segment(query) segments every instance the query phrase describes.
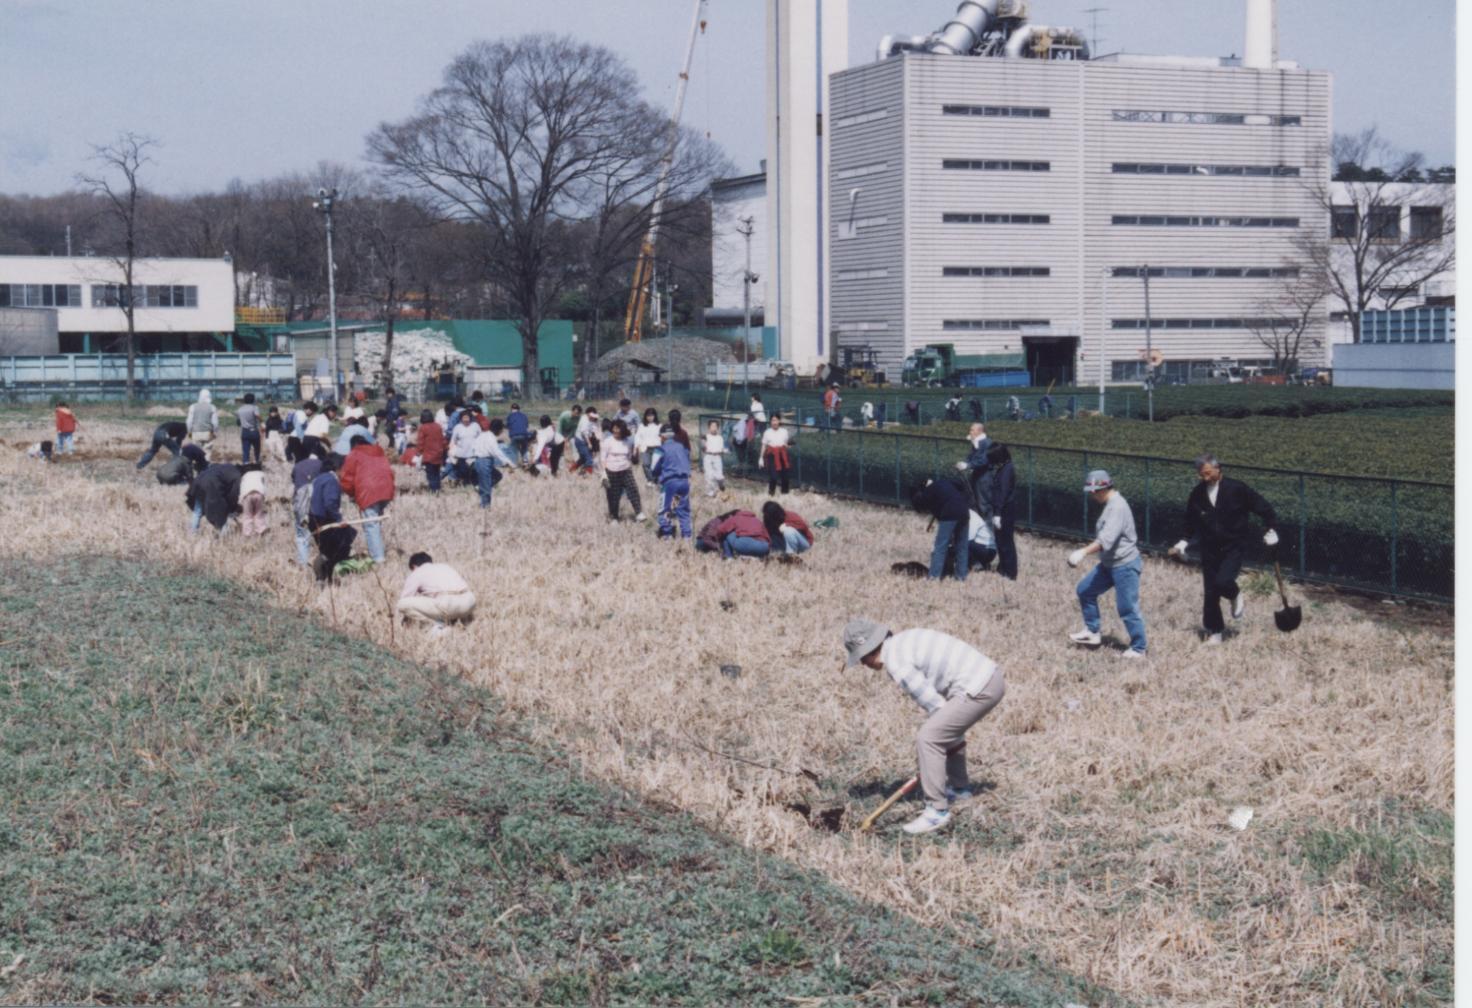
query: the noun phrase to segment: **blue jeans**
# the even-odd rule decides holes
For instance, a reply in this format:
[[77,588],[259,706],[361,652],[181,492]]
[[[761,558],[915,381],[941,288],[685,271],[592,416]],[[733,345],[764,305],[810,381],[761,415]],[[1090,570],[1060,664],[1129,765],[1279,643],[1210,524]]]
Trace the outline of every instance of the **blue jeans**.
[[674,536],[674,519],[678,520],[682,538],[692,538],[690,503],[690,486],[688,478],[674,477],[662,483],[662,499],[660,512],[658,517],[659,533],[661,538]]
[[438,493],[441,487],[441,464],[437,463],[430,463],[424,462],[422,466],[425,475],[428,488],[430,492]]
[[[362,526],[364,542],[371,558],[378,563],[384,562],[386,556],[381,522],[371,521]],[[361,510],[364,519],[381,517],[386,510],[388,503],[384,502]]]
[[575,438],[573,442],[578,455],[579,465],[587,469],[591,469],[593,462],[590,447],[585,439],[579,438]]
[[202,499],[197,498],[193,508],[189,526],[191,534],[198,532],[200,527],[204,512],[204,507]]
[[1147,648],[1145,624],[1139,610],[1139,593],[1142,559],[1138,557],[1128,563],[1109,567],[1099,564],[1078,583],[1077,592],[1085,627],[1096,634],[1100,628],[1100,612],[1098,597],[1112,588],[1115,590],[1117,611],[1130,637],[1130,649],[1144,653]]
[[785,529],[783,533],[785,552],[795,555],[805,552],[811,548],[811,544],[801,533],[794,529]]
[[529,449],[533,439],[532,434],[512,436],[511,441],[517,455],[518,462],[524,463],[527,461]]
[[735,533],[729,533],[722,541],[722,555],[726,560],[739,556],[764,557],[770,553],[770,545],[767,541],[752,537],[742,536]]
[[965,581],[969,570],[969,543],[968,534],[969,517],[956,520],[937,520],[935,538],[929,568],[929,578],[940,579],[943,573],[946,559],[953,547],[955,551],[954,577],[958,580]]
[[61,454],[69,453],[74,450],[72,446],[74,437],[74,432],[58,432],[55,445],[56,453]]
[[251,460],[251,454],[253,449],[256,463],[261,462],[261,440],[259,431],[241,430],[242,464],[248,464]]
[[492,458],[476,458],[473,465],[481,508],[490,507],[495,480],[494,476],[495,466]]
[[294,530],[298,561],[300,565],[305,566],[309,564],[312,541],[311,533],[306,526],[294,523]]
[[179,454],[180,446],[179,442],[166,436],[155,434],[149,448],[140,457],[136,465],[138,469],[145,468],[153,459],[161,448],[167,447],[173,457]]

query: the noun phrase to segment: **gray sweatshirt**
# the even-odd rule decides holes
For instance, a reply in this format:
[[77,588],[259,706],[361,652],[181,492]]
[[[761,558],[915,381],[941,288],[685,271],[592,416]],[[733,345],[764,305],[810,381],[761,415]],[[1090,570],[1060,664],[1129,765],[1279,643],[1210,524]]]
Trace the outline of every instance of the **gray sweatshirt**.
[[1106,567],[1126,564],[1139,557],[1135,525],[1130,507],[1122,495],[1115,489],[1105,504],[1096,524],[1096,540],[1101,544],[1100,563]]

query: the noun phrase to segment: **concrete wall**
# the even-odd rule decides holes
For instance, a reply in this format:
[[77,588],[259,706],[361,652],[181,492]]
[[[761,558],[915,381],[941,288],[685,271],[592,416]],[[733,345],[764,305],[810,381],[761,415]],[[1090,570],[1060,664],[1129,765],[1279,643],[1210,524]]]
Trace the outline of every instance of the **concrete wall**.
[[1333,381],[1335,386],[1346,387],[1452,390],[1456,387],[1455,342],[1430,344],[1338,344],[1333,347]]
[[[1133,361],[1145,343],[1143,330],[1115,329],[1112,321],[1145,317],[1141,279],[1104,274],[1125,267],[1280,267],[1296,257],[1295,240],[1329,228],[1306,183],[1326,177],[1330,114],[1329,75],[1284,66],[1266,71],[1183,60],[1073,62],[905,54],[834,76],[831,181],[834,315],[842,344],[871,344],[892,371],[908,349],[960,336],[946,321],[1047,320],[1048,327],[1028,335],[1077,336],[1081,379],[1097,378],[1101,333],[1106,361]],[[1153,320],[1257,318],[1279,283],[1267,278],[1156,278],[1149,284]],[[1154,329],[1151,343],[1173,360],[1270,356],[1249,329]],[[1299,176],[1122,173],[1115,163],[1296,167]],[[1295,227],[1168,226],[1116,223],[1116,216],[1292,219]],[[1239,124],[1140,120],[1115,113],[1238,113],[1250,118]],[[1046,267],[1047,276],[945,276],[946,267]],[[944,167],[944,161],[1047,163],[1047,170],[976,170]],[[944,214],[1046,215],[1046,223],[944,221]],[[1020,350],[1023,330],[987,330],[991,353]],[[943,110],[950,105],[1039,110],[1036,115],[959,115]],[[860,190],[852,215],[856,221],[884,221],[850,239],[840,237],[855,187]],[[1320,363],[1321,325],[1306,338],[1305,364]],[[1296,125],[1282,125],[1269,117],[1299,116]]]
[[[197,286],[197,308],[138,308],[135,312],[135,330],[140,333],[197,333],[234,331],[234,266],[226,259],[175,259],[149,258],[134,261],[134,284]],[[122,269],[114,260],[100,257],[24,256],[0,256],[0,284],[59,284],[81,286],[81,307],[56,308],[60,333],[118,333],[127,331],[126,317],[121,307],[92,308],[92,286],[122,283]]]
[[754,317],[758,317],[768,301],[767,291],[770,280],[768,268],[768,234],[766,175],[762,173],[735,179],[723,180],[712,185],[712,307],[725,313],[742,311],[744,302],[743,275],[745,269],[747,245],[745,237],[739,232],[744,218],[752,219],[751,270],[761,279],[751,288],[751,305]]
[[39,308],[16,308],[0,307],[0,355],[49,355],[59,353],[57,309]]

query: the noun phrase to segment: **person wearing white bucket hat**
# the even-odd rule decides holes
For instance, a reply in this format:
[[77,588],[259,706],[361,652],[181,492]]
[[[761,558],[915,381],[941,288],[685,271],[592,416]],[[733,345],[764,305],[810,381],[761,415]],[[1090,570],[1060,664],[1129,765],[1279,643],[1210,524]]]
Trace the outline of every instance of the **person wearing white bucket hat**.
[[939,631],[916,628],[893,634],[886,625],[865,619],[853,619],[844,627],[845,668],[860,665],[885,673],[928,712],[916,740],[920,783],[927,802],[926,810],[902,828],[909,834],[929,833],[949,825],[951,803],[972,798],[965,756],[965,733],[1000,702],[1005,692],[1005,678],[996,663],[967,643]]
[[1093,470],[1087,476],[1084,488],[1102,508],[1094,540],[1069,555],[1068,564],[1076,568],[1088,555],[1100,554],[1099,564],[1079,582],[1076,590],[1085,628],[1069,635],[1072,642],[1091,647],[1101,644],[1098,597],[1112,588],[1115,592],[1117,611],[1130,637],[1129,647],[1120,657],[1139,659],[1145,656],[1147,647],[1145,623],[1139,609],[1140,578],[1143,566],[1132,513],[1126,500],[1115,488],[1107,470]]

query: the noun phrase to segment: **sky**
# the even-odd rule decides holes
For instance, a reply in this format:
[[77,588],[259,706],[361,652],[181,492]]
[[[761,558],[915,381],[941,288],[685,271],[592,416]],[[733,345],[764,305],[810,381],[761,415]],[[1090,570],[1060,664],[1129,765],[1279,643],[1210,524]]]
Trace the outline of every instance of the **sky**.
[[[616,51],[634,68],[649,100],[671,107],[693,12],[691,0],[252,0],[0,0],[0,193],[44,195],[72,189],[94,148],[127,131],[158,140],[142,179],[149,189],[173,195],[219,191],[235,178],[248,183],[333,162],[364,168],[365,137],[380,123],[404,119],[439,82],[444,67],[472,41],[542,31],[570,34]],[[1388,4],[1381,0],[1279,0],[1279,57],[1333,72],[1334,129],[1346,133],[1374,126],[1398,148],[1422,151],[1433,166],[1455,162],[1454,0]],[[697,47],[684,120],[721,143],[739,173],[756,170],[764,152],[764,3],[757,0],[708,0],[706,32]],[[1032,21],[1077,27],[1098,41],[1097,51],[1212,56],[1242,53],[1244,0],[1031,0]],[[883,34],[925,34],[942,26],[956,10],[955,0],[850,0],[850,61],[867,62]]]

